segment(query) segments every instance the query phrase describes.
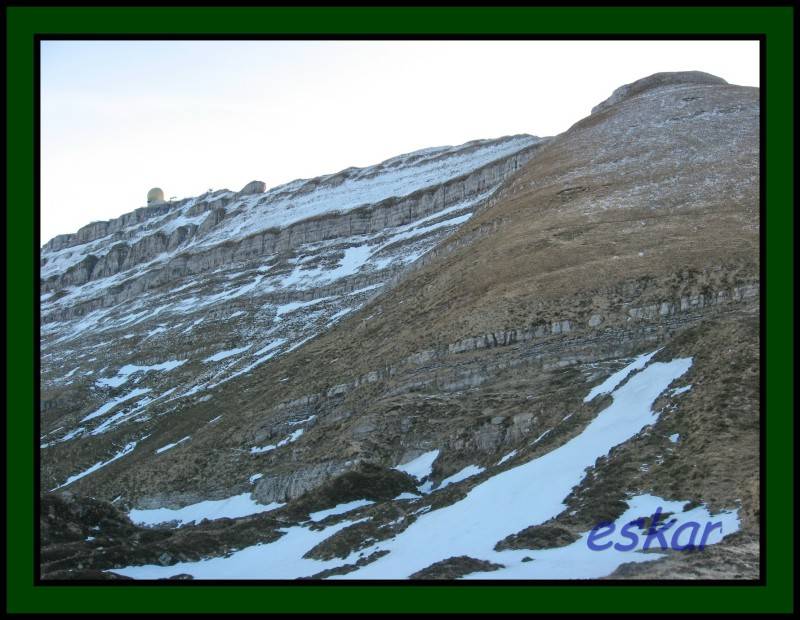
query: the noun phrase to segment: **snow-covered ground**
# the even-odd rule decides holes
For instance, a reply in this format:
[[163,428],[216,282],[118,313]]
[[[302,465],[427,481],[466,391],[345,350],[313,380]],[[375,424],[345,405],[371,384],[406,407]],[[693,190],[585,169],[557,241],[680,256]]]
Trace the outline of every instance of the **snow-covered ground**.
[[365,506],[373,504],[375,502],[368,500],[355,500],[350,502],[339,504],[331,508],[311,513],[310,516],[310,520],[316,522],[321,521],[330,516],[344,514]]
[[114,409],[118,405],[150,391],[150,388],[135,388],[124,395],[111,400],[96,410],[84,417],[80,422],[85,422],[104,415]]
[[420,480],[429,476],[432,470],[433,464],[441,451],[437,449],[422,454],[408,462],[397,466],[394,469],[408,474]]
[[243,347],[220,351],[208,357],[203,360],[205,362],[213,362],[220,361],[247,351],[253,345],[247,345]]
[[190,436],[186,436],[175,442],[171,443],[165,445],[160,448],[156,449],[155,453],[160,454],[190,439]]
[[658,351],[643,354],[637,357],[630,363],[621,369],[614,373],[601,383],[591,389],[588,395],[584,398],[584,402],[589,402],[598,396],[610,393],[633,372],[646,366],[650,360]]
[[[639,528],[635,544],[627,537],[610,537],[615,544],[601,550],[589,544],[590,531],[568,546],[553,549],[494,551],[495,544],[508,536],[557,516],[565,507],[564,500],[592,467],[596,460],[658,420],[658,413],[652,410],[653,402],[690,368],[693,360],[686,358],[663,362],[651,362],[656,351],[639,358],[601,384],[613,400],[581,433],[550,452],[496,474],[473,487],[464,498],[448,506],[421,512],[416,520],[393,538],[369,545],[346,558],[321,561],[302,558],[309,549],[352,523],[347,520],[313,531],[306,523],[286,528],[283,537],[272,543],[249,547],[224,557],[167,566],[129,566],[113,570],[117,573],[140,579],[161,578],[188,572],[197,579],[292,579],[311,575],[326,569],[351,564],[378,551],[386,554],[354,571],[335,577],[342,579],[401,579],[447,558],[465,555],[503,565],[501,570],[469,574],[468,579],[586,579],[606,576],[622,563],[654,561],[663,554],[643,551],[646,545],[645,529]],[[640,518],[649,517],[659,508],[670,515],[670,536],[683,546],[694,539],[695,524],[713,524],[704,544],[715,544],[740,527],[736,509],[711,515],[704,505],[685,510],[687,502],[668,501],[648,494],[628,497],[628,510],[614,522],[616,532]],[[422,480],[429,475],[439,452],[433,449],[396,468]],[[368,504],[353,502],[311,516],[336,514]],[[472,465],[450,478],[453,485],[481,470]],[[595,387],[586,398],[600,393]]]
[[116,376],[109,378],[103,378],[99,379],[95,382],[97,386],[112,387],[118,387],[128,381],[132,375],[141,372],[145,373],[151,371],[169,371],[182,365],[188,360],[170,360],[163,363],[149,366],[127,365],[122,366],[117,372]]
[[485,468],[475,465],[469,465],[456,473],[443,479],[440,484],[435,487],[437,489],[441,489],[453,484],[460,482],[485,471]]
[[497,465],[501,465],[512,458],[517,455],[517,450],[512,450],[512,451],[503,456],[497,463]]
[[132,510],[129,514],[130,520],[137,524],[149,526],[166,523],[177,522],[178,526],[200,522],[205,519],[236,518],[273,510],[284,505],[279,503],[259,504],[252,499],[248,492],[221,500],[208,500],[200,502],[177,509],[160,508],[156,509]]

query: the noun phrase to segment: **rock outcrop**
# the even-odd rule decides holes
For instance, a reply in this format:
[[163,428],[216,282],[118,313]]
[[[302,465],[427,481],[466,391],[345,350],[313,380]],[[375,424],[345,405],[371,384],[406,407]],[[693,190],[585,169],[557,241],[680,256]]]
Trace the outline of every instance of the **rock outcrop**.
[[238,193],[239,196],[242,196],[256,194],[260,194],[265,192],[267,188],[265,183],[261,181],[252,181],[244,186]]

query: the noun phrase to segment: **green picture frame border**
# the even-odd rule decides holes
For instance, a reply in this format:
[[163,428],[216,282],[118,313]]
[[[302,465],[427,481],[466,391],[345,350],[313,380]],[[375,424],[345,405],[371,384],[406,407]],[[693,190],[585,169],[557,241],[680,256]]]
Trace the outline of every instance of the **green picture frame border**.
[[[192,612],[460,612],[790,612],[793,608],[794,491],[793,418],[793,93],[794,7],[788,3],[747,7],[702,6],[614,7],[348,7],[30,6],[17,3],[5,7],[6,27],[7,148],[6,257],[7,413],[6,418],[7,612]],[[34,160],[34,57],[35,35],[133,35],[294,35],[303,34],[338,35],[498,35],[523,34],[554,38],[605,36],[677,37],[696,34],[765,35],[765,132],[762,144],[765,169],[766,216],[763,222],[766,285],[763,303],[765,327],[765,407],[766,479],[765,583],[761,585],[647,585],[605,584],[489,586],[410,585],[264,586],[123,587],[109,584],[58,586],[34,585],[34,540],[34,444],[36,344],[35,318],[38,301],[35,267],[38,261],[37,167]]]

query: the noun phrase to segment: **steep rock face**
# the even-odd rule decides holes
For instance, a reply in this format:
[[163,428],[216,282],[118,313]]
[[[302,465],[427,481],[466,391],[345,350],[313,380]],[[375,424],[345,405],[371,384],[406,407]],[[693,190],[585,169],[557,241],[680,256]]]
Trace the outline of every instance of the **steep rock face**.
[[[168,235],[159,231],[142,238],[132,245],[116,244],[100,258],[92,254],[82,261],[72,265],[61,274],[44,281],[42,291],[62,290],[64,286],[78,286],[93,280],[107,279],[96,285],[76,290],[49,313],[43,316],[43,321],[72,319],[96,308],[113,306],[145,291],[190,276],[197,276],[231,264],[290,255],[294,251],[323,242],[367,235],[378,237],[385,231],[406,227],[422,220],[431,221],[436,228],[443,229],[443,223],[430,216],[446,209],[460,217],[487,200],[499,183],[517,170],[530,156],[526,150],[482,167],[478,170],[434,186],[418,190],[408,196],[387,198],[373,205],[361,206],[344,213],[330,212],[293,223],[284,228],[273,227],[238,240],[196,247],[191,241],[204,235],[226,217],[226,210],[215,207],[200,226],[180,226]],[[406,235],[394,240],[387,235],[386,248],[413,235]],[[163,257],[136,271],[132,269],[157,256]],[[108,277],[119,275],[109,282]],[[241,214],[235,211],[231,218]]]
[[[361,230],[357,224],[350,233],[371,232],[409,222],[409,210],[433,212],[441,207],[435,202],[453,204],[495,186],[509,166],[502,167],[507,157],[519,154],[540,142],[536,137],[516,136],[492,141],[482,141],[398,157],[371,168],[346,170],[336,174],[277,187],[264,194],[260,182],[253,182],[238,193],[222,190],[161,207],[148,207],[107,222],[96,222],[84,227],[75,235],[59,236],[42,247],[42,293],[98,279],[100,273],[78,277],[73,272],[76,265],[89,256],[101,261],[114,241],[130,247],[130,254],[122,268],[127,269],[179,246],[193,254],[220,244],[239,243],[266,231],[286,230],[285,239],[294,237],[294,245],[341,236],[341,228],[326,233],[327,217],[359,209]],[[323,226],[293,228],[291,224],[320,219]],[[262,251],[267,253],[286,248],[286,242],[268,245]],[[394,209],[397,198],[412,197],[411,203]],[[517,169],[525,159],[523,155],[512,160],[511,169]],[[419,192],[440,187],[443,194],[436,196]],[[203,235],[213,231],[209,237],[201,240],[195,238],[200,227]],[[203,217],[207,211],[215,211],[213,216]],[[167,213],[165,217],[152,221],[153,217]],[[500,162],[501,168],[485,166]],[[371,204],[385,207],[373,211]]]
[[[759,324],[758,91],[693,73],[652,76],[623,88],[568,131],[531,149],[517,173],[504,175],[502,186],[468,210],[431,194],[437,218],[418,212],[417,230],[448,221],[447,232],[420,251],[405,244],[402,264],[341,320],[334,321],[318,295],[346,295],[346,283],[302,274],[338,272],[354,255],[322,238],[286,260],[262,250],[266,234],[234,236],[229,244],[289,281],[306,283],[305,290],[258,292],[263,311],[247,304],[256,289],[209,266],[201,286],[168,293],[157,303],[193,313],[205,297],[243,292],[206,313],[187,334],[238,331],[220,355],[251,345],[257,365],[231,352],[229,369],[209,368],[195,350],[173,338],[158,345],[162,332],[186,330],[197,314],[175,319],[164,309],[149,318],[156,333],[134,334],[132,345],[149,355],[135,362],[150,369],[121,371],[120,362],[72,387],[84,367],[47,386],[43,426],[43,488],[51,488],[100,463],[65,488],[134,508],[172,508],[244,494],[263,504],[289,502],[267,514],[296,524],[286,536],[309,535],[304,565],[280,576],[459,576],[553,578],[552,568],[529,542],[556,530],[564,541],[575,541],[599,521],[618,518],[639,497],[685,502],[686,515],[702,503],[712,515],[735,510],[742,532],[715,545],[723,550],[691,574],[752,578],[757,567],[758,497]],[[535,469],[573,441],[584,442],[594,422],[648,375],[681,366],[653,395],[642,425],[615,443],[562,489],[551,512],[537,512],[550,492],[540,481],[559,480],[565,465],[544,475]],[[328,496],[342,475],[364,467],[399,468],[419,478],[417,492],[357,506],[345,517],[328,516],[319,541],[297,520],[295,507]],[[347,171],[280,190],[311,196],[319,187],[336,188],[374,173]],[[45,334],[48,367],[62,366],[72,342],[65,328]],[[379,259],[410,231],[402,214],[386,237],[369,238],[370,259]],[[89,357],[106,347],[102,325],[113,313],[86,322],[82,345]],[[118,571],[136,576],[207,575],[202,568],[188,565]],[[318,338],[273,343],[275,324],[299,334],[319,319]],[[484,494],[492,498],[491,518],[458,534]],[[688,558],[672,555],[654,574],[679,578]],[[195,385],[183,399],[170,400],[169,388],[183,375]],[[639,360],[641,364],[605,392],[599,388]],[[742,559],[733,571],[718,563],[733,553]],[[423,161],[441,154],[436,148],[402,161]],[[90,408],[82,401],[91,382],[98,395]],[[367,287],[366,272],[340,278]],[[638,563],[614,574],[635,579]],[[251,576],[272,576],[263,561]],[[503,540],[515,541],[510,550],[494,549]],[[532,486],[502,487],[511,478]],[[165,359],[184,363],[164,371]]]
[[71,456],[64,461],[57,454],[79,452],[90,460],[114,435],[126,445],[141,434],[142,425],[209,395],[208,391],[296,348],[356,309],[488,202],[502,181],[517,171],[543,142],[527,135],[425,150],[401,156],[367,169],[353,169],[307,181],[297,181],[263,193],[256,181],[237,194],[223,191],[174,203],[163,217],[151,209],[85,228],[65,242],[49,242],[42,250],[43,291],[41,309],[43,439],[46,463],[65,468],[63,479],[46,482],[51,489],[76,474]]

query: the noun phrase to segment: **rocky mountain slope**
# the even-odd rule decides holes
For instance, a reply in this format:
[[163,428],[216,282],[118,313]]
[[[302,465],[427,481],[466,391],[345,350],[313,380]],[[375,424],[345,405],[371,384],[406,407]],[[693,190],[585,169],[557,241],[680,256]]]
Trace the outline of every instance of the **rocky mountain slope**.
[[[52,578],[86,577],[305,578],[756,578],[758,571],[759,470],[759,92],[696,72],[654,75],[621,88],[565,133],[547,140],[522,136],[416,152],[367,168],[296,182],[258,194],[223,192],[143,209],[53,240],[42,249],[42,484],[47,532],[71,531],[69,540],[44,536],[43,573]],[[692,522],[720,522],[703,551],[591,551],[587,534],[601,520],[622,525],[659,508],[670,515],[675,531],[690,531]]]
[[163,421],[162,416],[208,398],[215,388],[297,347],[351,313],[401,275],[419,257],[488,202],[501,183],[527,160],[543,141],[528,135],[410,153],[365,169],[353,169],[307,181],[298,181],[261,193],[219,191],[196,198],[149,206],[109,222],[90,224],[75,234],[53,238],[42,250],[41,273],[43,450],[47,450],[47,463],[60,463],[64,470],[44,470],[47,489],[68,482],[75,466],[102,457],[111,442],[131,446]]

